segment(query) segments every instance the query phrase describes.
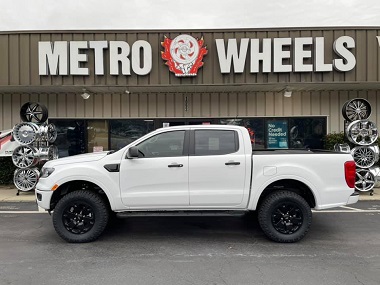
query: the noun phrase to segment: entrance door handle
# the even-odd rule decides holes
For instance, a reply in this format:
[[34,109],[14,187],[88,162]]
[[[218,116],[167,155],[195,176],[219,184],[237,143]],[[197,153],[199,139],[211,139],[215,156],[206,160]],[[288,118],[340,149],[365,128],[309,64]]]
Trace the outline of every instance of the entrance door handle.
[[183,167],[183,164],[172,164],[168,165],[169,168],[178,167]]
[[226,162],[225,165],[240,165],[240,162],[228,161],[230,162]]

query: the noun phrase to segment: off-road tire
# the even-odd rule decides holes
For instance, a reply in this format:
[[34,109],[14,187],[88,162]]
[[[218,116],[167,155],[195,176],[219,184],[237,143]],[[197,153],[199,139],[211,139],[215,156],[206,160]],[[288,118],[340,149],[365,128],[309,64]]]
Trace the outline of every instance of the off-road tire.
[[[309,229],[311,224],[312,218],[311,208],[304,198],[294,192],[288,191],[277,191],[267,196],[259,208],[258,215],[259,224],[266,236],[273,241],[284,243],[291,243],[299,241],[305,236]],[[282,213],[281,208],[288,209],[295,209],[297,210],[291,210],[290,214]],[[290,225],[291,230],[288,230],[288,225]],[[285,228],[279,228],[285,224]]]
[[[83,190],[79,190],[66,194],[57,204],[53,213],[53,224],[56,231],[61,238],[70,243],[84,243],[96,240],[103,232],[107,225],[109,218],[109,208],[104,200],[95,192]],[[84,208],[84,211],[88,213],[87,220],[91,220],[91,223],[88,223],[88,227],[83,229],[83,232],[77,233],[78,229],[81,224],[79,219],[79,224],[75,215],[83,212],[79,210]],[[69,225],[74,225],[75,222],[78,226],[73,228]],[[76,214],[75,214],[74,208],[79,209]],[[71,220],[71,224],[67,222]]]

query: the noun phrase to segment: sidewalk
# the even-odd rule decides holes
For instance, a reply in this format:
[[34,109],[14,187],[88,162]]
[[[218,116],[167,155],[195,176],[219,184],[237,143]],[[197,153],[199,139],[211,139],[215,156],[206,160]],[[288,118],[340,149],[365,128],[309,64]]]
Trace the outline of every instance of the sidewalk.
[[[0,202],[34,202],[35,198],[34,191],[32,191],[24,192],[20,191],[18,197],[17,194],[17,189],[12,185],[0,185]],[[371,197],[369,192],[360,192],[360,196],[359,199],[360,201],[367,200],[380,200],[380,188],[374,188],[374,195],[372,196]]]

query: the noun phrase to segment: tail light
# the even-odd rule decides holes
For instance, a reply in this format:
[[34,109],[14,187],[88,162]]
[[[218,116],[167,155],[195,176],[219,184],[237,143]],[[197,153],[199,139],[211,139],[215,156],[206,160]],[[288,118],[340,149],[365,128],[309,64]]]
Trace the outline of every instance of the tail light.
[[356,166],[354,161],[348,161],[344,163],[345,175],[345,179],[348,186],[348,187],[353,188],[355,188],[356,170]]

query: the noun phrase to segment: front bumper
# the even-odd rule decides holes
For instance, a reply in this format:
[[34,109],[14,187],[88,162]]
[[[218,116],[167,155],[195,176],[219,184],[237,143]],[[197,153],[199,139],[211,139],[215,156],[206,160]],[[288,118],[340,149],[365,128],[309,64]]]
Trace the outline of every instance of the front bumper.
[[347,202],[347,206],[349,204],[353,204],[358,202],[359,198],[359,194],[358,192],[354,192],[349,198]]
[[44,209],[49,210],[50,210],[50,204],[51,198],[54,192],[50,190],[40,190],[36,189],[35,191],[36,199],[38,206]]

